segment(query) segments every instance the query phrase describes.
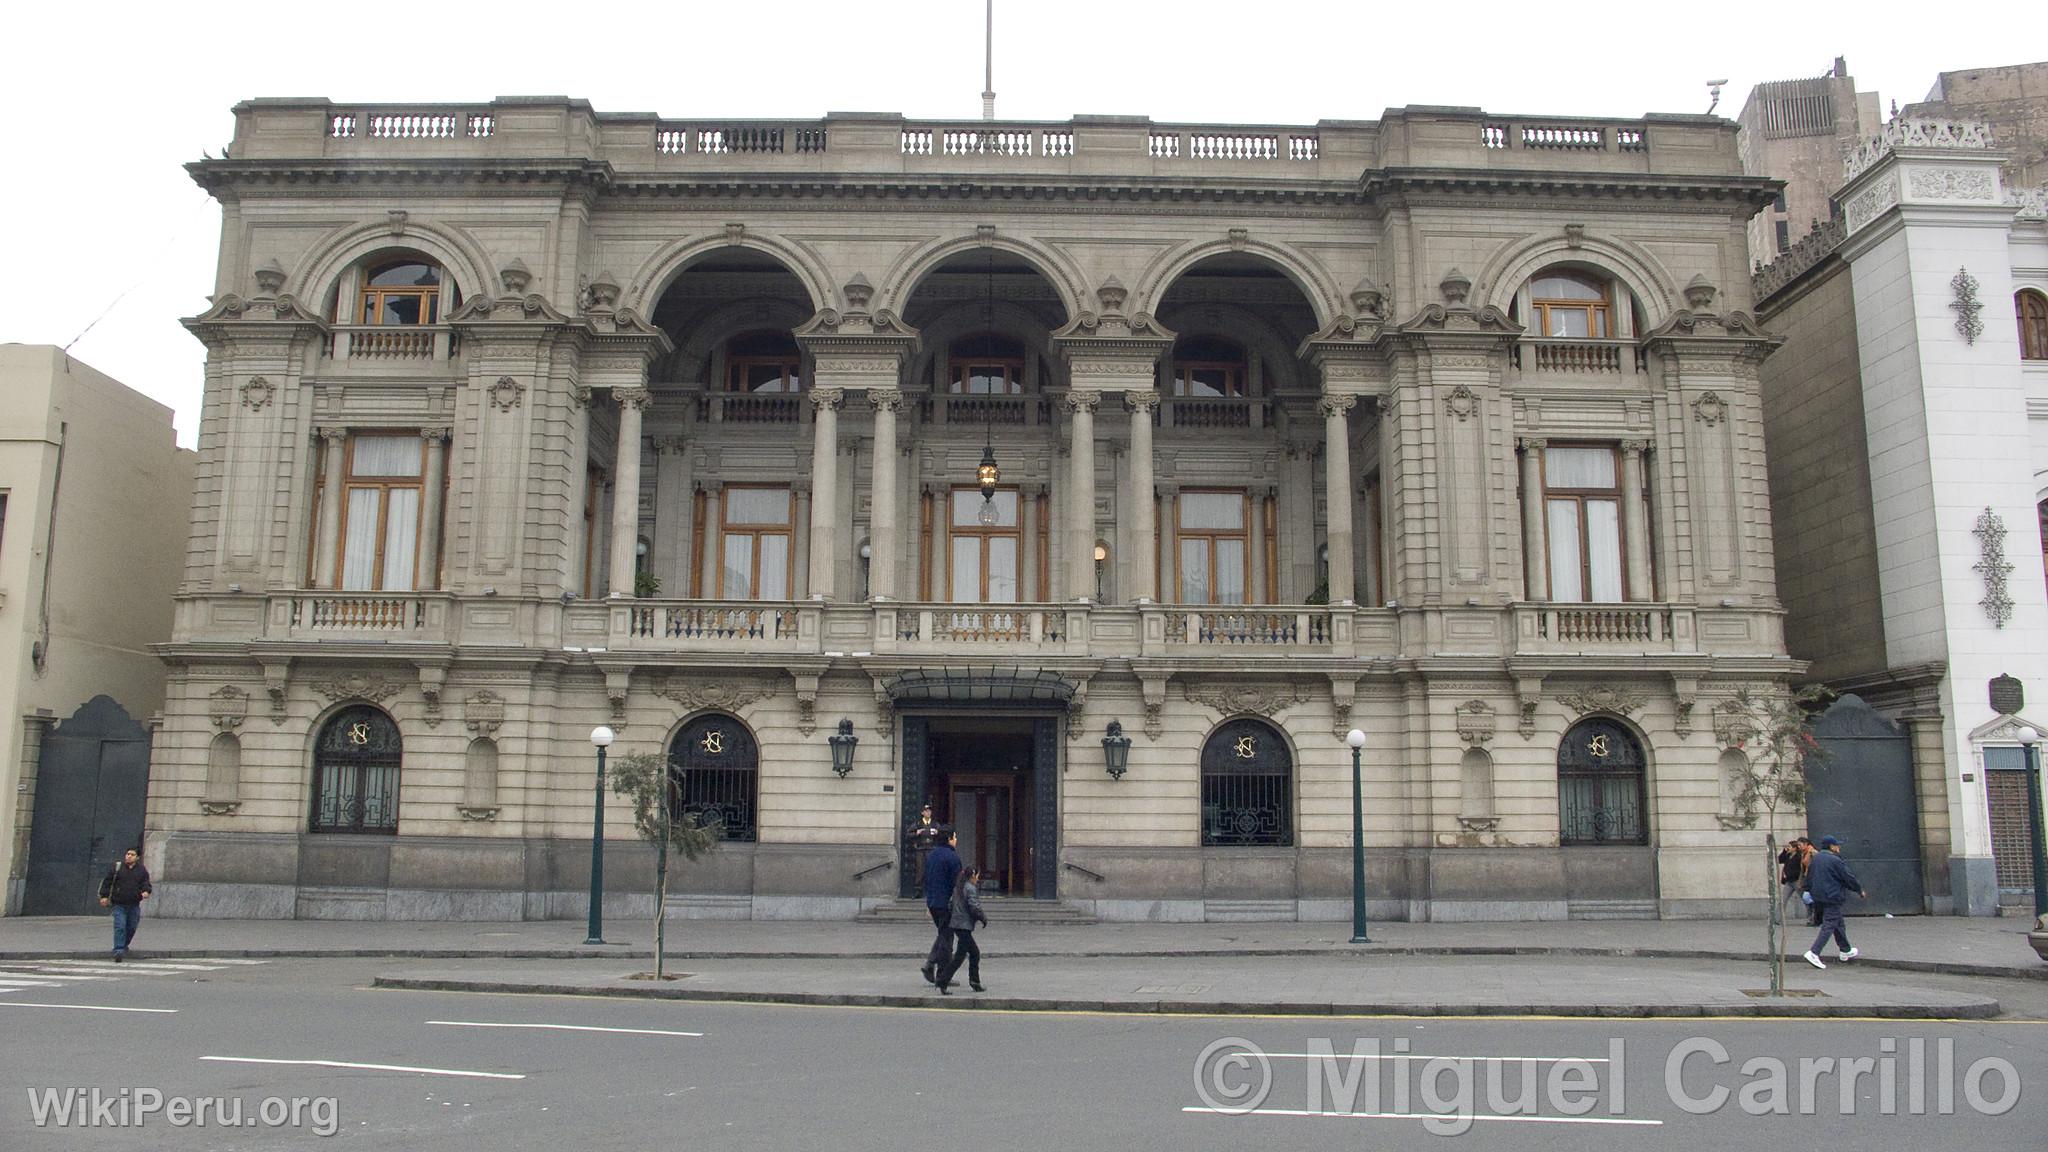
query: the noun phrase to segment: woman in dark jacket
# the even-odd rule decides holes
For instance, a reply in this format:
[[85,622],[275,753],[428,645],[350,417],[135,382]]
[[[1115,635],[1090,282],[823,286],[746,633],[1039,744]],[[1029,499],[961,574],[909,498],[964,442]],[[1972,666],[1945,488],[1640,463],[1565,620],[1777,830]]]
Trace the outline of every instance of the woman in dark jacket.
[[979,899],[978,885],[980,870],[963,867],[955,884],[948,927],[954,932],[956,943],[954,954],[941,973],[937,985],[941,994],[950,995],[949,985],[964,959],[968,966],[970,988],[977,992],[986,991],[979,979],[980,952],[972,934],[977,923],[985,927],[988,922]]

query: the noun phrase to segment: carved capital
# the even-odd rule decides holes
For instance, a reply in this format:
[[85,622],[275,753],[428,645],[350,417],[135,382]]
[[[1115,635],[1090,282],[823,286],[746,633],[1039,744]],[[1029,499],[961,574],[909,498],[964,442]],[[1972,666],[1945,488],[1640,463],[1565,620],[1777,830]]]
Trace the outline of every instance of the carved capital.
[[815,388],[809,395],[809,401],[816,411],[839,411],[844,403],[845,389],[836,387]]
[[1547,446],[1547,440],[1540,437],[1522,437],[1517,439],[1517,447],[1526,452],[1542,452]]
[[1061,397],[1061,411],[1071,416],[1084,411],[1092,415],[1097,411],[1101,397],[1099,393],[1091,392],[1070,392]]
[[419,430],[422,439],[430,443],[447,443],[451,437],[451,429],[444,427],[424,427]]
[[1160,405],[1161,397],[1156,390],[1146,389],[1125,392],[1125,404],[1127,409],[1142,416],[1151,414]]
[[1325,419],[1345,417],[1356,405],[1358,397],[1349,395],[1325,396],[1318,401],[1318,409]]
[[629,409],[644,412],[651,405],[653,398],[651,391],[643,387],[616,387],[612,389],[612,397],[622,410]]
[[325,427],[317,430],[316,434],[320,439],[338,447],[348,439],[350,431],[346,428],[336,427]]
[[1624,455],[1640,455],[1646,452],[1649,447],[1648,442],[1643,440],[1623,440],[1620,445]]
[[900,411],[904,402],[904,394],[899,388],[878,388],[869,390],[867,396],[869,404],[876,413],[895,413]]

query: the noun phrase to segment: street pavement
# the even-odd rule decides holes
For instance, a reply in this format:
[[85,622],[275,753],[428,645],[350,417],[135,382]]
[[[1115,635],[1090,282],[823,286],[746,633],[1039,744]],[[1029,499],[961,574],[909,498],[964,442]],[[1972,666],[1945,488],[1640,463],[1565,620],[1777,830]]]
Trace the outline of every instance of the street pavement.
[[[304,957],[21,992],[0,1007],[0,1148],[175,1151],[298,1148],[329,1129],[351,1148],[465,1150],[896,1150],[945,1142],[985,1150],[1063,1148],[1174,1152],[1227,1146],[1417,1148],[1440,1131],[1462,1148],[1535,1150],[1682,1149],[1728,1152],[1815,1146],[2040,1149],[2048,1068],[2048,1023],[1999,1021],[1416,1019],[954,1011],[496,995],[372,989],[376,975],[448,967],[445,958],[336,959]],[[63,1128],[31,1109],[31,1090],[97,1088],[134,1099],[221,1099],[209,1114],[283,1119],[284,1127],[172,1126],[162,1111],[119,1127]],[[1373,964],[1398,981],[1407,967],[1453,966],[1460,981],[1517,979],[1590,983],[1676,963],[1605,958],[1406,957]],[[1208,976],[1210,961],[1094,957],[1144,980]],[[1031,978],[1026,966],[1061,961],[1015,957],[985,972],[992,989]],[[1261,957],[1277,981],[1314,960]],[[1707,978],[1737,964],[1697,962]],[[899,963],[898,983],[922,981]]]

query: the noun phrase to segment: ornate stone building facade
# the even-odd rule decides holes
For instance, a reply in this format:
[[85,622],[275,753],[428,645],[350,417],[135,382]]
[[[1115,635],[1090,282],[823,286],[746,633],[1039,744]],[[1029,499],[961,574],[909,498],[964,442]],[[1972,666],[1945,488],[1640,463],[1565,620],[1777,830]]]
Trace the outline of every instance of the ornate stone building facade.
[[[678,803],[721,821],[727,842],[683,874],[677,910],[703,916],[850,918],[911,888],[902,828],[928,798],[1003,894],[1059,900],[1106,918],[1341,918],[1349,912],[1350,728],[1362,728],[1369,887],[1376,915],[1422,919],[1711,914],[1749,908],[1761,837],[1733,821],[1719,701],[1791,678],[1775,592],[1757,371],[1776,343],[1749,318],[1744,227],[1776,186],[1742,174],[1729,122],[1686,115],[1610,122],[1418,108],[1304,128],[1178,126],[1113,116],[1043,124],[940,124],[861,114],[808,122],[709,123],[599,114],[582,102],[527,98],[471,107],[365,108],[289,99],[241,104],[231,157],[191,166],[226,209],[217,297],[189,326],[209,347],[200,483],[156,767],[151,840],[165,914],[516,918],[582,915],[592,815],[594,724],[618,730],[613,751],[668,752]],[[651,870],[615,800],[606,814],[612,900],[645,907]]]

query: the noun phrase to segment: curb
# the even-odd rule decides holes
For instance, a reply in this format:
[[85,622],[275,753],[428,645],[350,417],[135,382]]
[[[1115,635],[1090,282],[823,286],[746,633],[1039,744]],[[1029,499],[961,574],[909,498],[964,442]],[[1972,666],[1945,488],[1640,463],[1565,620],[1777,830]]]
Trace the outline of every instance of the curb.
[[1539,1004],[1490,1003],[1462,1004],[1403,1002],[1187,1002],[915,995],[757,992],[651,987],[632,987],[377,976],[371,985],[378,989],[468,993],[575,996],[684,1001],[854,1007],[917,1008],[965,1011],[1058,1012],[1188,1016],[1265,1015],[1372,1017],[1541,1016],[1620,1019],[1673,1019],[1734,1016],[1765,1018],[1869,1018],[1903,1020],[1976,1020],[1996,1018],[2003,1010],[1997,1001],[1988,999],[1943,1009],[1930,1006],[1817,1003],[1801,998],[1789,1003]]
[[[983,954],[994,959],[1149,959],[1172,958],[1209,959],[1301,957],[1366,961],[1379,957],[1531,957],[1643,959],[1767,963],[1766,953],[1649,948],[1489,945],[1409,946],[1376,944],[1357,948],[1293,948],[1004,951],[986,947]],[[171,961],[214,957],[242,959],[440,959],[569,960],[633,955],[646,950],[646,945],[610,945],[599,948],[518,949],[288,948],[142,949],[137,956]],[[2048,963],[2033,965],[1978,964],[1862,957],[1853,963],[1858,968],[1984,978],[2048,981]],[[674,960],[898,960],[915,948],[884,951],[700,950],[672,949],[666,955]],[[0,961],[105,958],[105,949],[0,950]],[[1787,962],[1799,962],[1800,954],[1786,954]]]

